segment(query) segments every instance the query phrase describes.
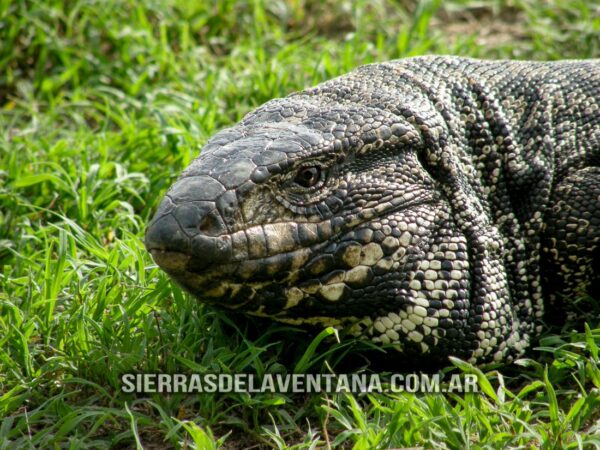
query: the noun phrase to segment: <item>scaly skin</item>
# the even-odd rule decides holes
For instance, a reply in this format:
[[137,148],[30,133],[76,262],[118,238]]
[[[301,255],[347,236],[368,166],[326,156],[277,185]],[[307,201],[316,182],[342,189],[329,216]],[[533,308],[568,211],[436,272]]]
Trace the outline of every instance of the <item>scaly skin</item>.
[[544,298],[558,310],[567,300],[591,291],[598,283],[600,220],[600,60],[551,62],[486,61],[432,56],[369,65],[309,89],[264,104],[233,127],[216,134],[168,192],[146,233],[146,246],[159,266],[199,299],[224,308],[294,324],[333,325],[382,343],[392,343],[415,362],[445,361],[450,354],[475,362],[510,361],[521,354],[540,330],[544,311]]

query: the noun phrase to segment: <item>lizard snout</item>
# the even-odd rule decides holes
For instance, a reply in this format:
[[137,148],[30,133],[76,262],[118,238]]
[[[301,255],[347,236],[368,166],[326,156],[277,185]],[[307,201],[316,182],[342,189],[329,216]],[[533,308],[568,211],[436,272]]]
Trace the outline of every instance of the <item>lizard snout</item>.
[[[204,201],[189,201],[176,205],[168,195],[161,204],[155,216],[147,228],[145,238],[145,245],[155,261],[160,267],[169,272],[180,272],[191,270],[197,273],[214,264],[226,263],[231,257],[231,250],[230,239],[226,232],[226,226],[214,202]],[[188,265],[193,259],[193,268]]]

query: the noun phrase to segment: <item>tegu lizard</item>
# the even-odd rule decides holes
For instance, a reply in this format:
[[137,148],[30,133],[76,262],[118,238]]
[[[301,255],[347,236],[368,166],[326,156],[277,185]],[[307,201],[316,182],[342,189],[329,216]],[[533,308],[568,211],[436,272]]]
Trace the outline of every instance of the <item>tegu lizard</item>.
[[146,232],[145,244],[158,265],[186,290],[212,305],[292,324],[347,327],[350,332],[396,348],[415,361],[444,360],[451,354],[474,362],[509,361],[520,355],[540,331],[545,305],[560,308],[585,293],[600,292],[600,60],[545,62],[517,61],[488,61],[446,56],[426,56],[369,65],[306,90],[265,103],[234,126],[216,133],[166,194]]

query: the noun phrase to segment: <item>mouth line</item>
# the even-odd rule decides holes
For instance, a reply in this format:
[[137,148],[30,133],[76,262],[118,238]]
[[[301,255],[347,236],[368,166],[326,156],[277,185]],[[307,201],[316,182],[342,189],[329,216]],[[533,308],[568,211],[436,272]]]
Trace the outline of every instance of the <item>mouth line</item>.
[[[341,234],[344,230],[340,229],[337,233],[333,234],[323,241],[314,244],[306,247],[299,247],[293,250],[274,254],[257,258],[249,258],[237,260],[233,259],[225,263],[216,264],[212,264],[208,267],[200,271],[195,271],[193,265],[192,258],[200,256],[173,250],[158,248],[150,248],[148,249],[157,265],[166,271],[175,275],[190,274],[203,278],[208,277],[212,279],[220,275],[225,279],[229,276],[234,276],[240,266],[268,264],[280,258],[287,257],[293,258],[296,253],[310,251],[318,251],[319,247],[326,246],[330,240]],[[367,222],[383,216],[392,214],[396,212],[436,202],[437,200],[433,198],[425,198],[416,200],[403,205],[399,205],[379,213],[344,231],[348,232]]]

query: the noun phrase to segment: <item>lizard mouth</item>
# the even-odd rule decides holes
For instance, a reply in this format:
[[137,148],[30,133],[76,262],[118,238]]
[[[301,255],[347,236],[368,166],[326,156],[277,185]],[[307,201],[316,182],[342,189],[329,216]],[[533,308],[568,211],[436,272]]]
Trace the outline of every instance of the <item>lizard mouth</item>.
[[221,280],[235,280],[239,282],[248,282],[255,281],[264,282],[268,281],[281,282],[289,278],[290,271],[297,270],[301,268],[318,248],[319,247],[303,248],[262,258],[242,260],[232,260],[226,263],[212,264],[207,268],[203,261],[198,261],[194,256],[183,252],[152,248],[148,250],[156,264],[172,276],[179,280],[193,279],[197,282],[203,281],[210,285]]
[[164,270],[170,273],[181,273],[186,271],[191,258],[191,255],[178,251],[174,251],[155,248],[149,248],[148,251],[150,252],[155,263]]
[[[329,245],[342,242],[345,233],[358,229],[363,225],[377,218],[403,210],[420,207],[436,201],[426,196],[407,203],[376,212],[369,217],[361,217],[360,223],[348,219],[337,222],[329,220],[318,223],[276,223],[256,226],[229,234],[217,236],[209,236],[196,232],[192,238],[184,227],[187,237],[177,239],[175,248],[166,245],[162,242],[155,242],[152,225],[146,233],[146,246],[157,265],[173,276],[192,274],[199,278],[222,279],[232,276],[243,281],[256,277],[263,280],[281,278],[281,272],[300,269],[310,257]],[[184,234],[171,230],[171,234]]]

